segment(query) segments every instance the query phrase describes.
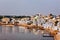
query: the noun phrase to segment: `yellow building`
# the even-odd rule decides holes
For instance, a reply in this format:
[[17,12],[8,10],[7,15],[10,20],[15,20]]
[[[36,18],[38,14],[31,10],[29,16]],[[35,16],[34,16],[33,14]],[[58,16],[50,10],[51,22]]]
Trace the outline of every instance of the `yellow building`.
[[8,18],[2,18],[2,20],[1,18],[2,22],[8,24],[8,22],[11,20]]

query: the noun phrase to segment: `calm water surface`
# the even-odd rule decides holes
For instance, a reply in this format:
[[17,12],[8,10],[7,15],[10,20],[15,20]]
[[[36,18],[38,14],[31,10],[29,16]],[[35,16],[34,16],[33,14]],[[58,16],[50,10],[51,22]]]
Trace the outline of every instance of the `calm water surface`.
[[[41,33],[43,32],[39,30],[39,31],[32,30],[26,29],[25,28],[16,26],[12,27],[0,26],[0,40],[47,40],[47,36],[45,39],[42,35],[44,35]],[[50,37],[49,40],[51,39]]]

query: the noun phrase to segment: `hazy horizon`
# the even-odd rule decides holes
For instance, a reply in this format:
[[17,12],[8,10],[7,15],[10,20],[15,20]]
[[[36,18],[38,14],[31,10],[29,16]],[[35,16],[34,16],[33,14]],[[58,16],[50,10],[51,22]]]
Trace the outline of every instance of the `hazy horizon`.
[[0,15],[33,15],[40,12],[41,13],[45,15],[46,15],[51,12],[52,14],[59,15],[60,11],[60,0],[0,0]]

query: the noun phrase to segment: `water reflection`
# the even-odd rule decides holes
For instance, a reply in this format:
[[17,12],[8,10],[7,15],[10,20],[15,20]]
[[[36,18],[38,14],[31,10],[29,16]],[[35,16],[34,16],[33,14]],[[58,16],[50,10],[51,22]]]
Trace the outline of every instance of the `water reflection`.
[[25,32],[25,28],[21,26],[19,26],[19,33],[24,33]]
[[2,31],[2,27],[0,27],[0,34]]
[[0,39],[2,40],[6,40],[4,39],[9,40],[40,40],[42,37],[42,31],[40,30],[36,31],[38,30],[32,29],[34,30],[23,28],[25,27],[18,26],[20,27],[16,26],[12,27],[6,26],[0,26],[0,33],[3,33],[1,34],[0,35]]
[[6,33],[6,26],[1,26],[2,32],[2,33]]
[[0,26],[0,33],[31,33],[35,34],[36,32],[36,34],[40,33],[40,30],[36,31],[35,29],[31,30],[32,29],[27,29],[21,26],[18,27],[18,26],[11,27],[7,26]]
[[15,26],[13,27],[12,28],[12,32],[14,33],[18,33],[19,31],[19,27]]

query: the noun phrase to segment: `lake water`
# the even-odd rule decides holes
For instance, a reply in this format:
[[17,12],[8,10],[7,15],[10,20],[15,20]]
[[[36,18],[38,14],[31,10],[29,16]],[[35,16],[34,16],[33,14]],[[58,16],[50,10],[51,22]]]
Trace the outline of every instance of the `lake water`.
[[[38,30],[38,31],[26,29],[25,28],[16,26],[12,27],[0,26],[0,40],[51,40],[54,38],[48,37],[43,37],[43,36],[42,32],[44,31]],[[48,38],[49,39],[47,39],[47,38]]]

